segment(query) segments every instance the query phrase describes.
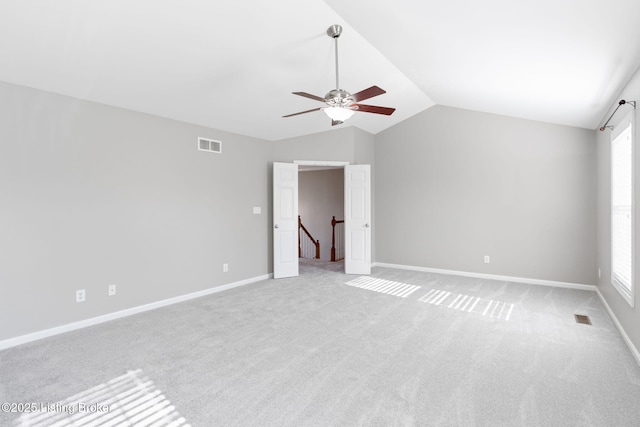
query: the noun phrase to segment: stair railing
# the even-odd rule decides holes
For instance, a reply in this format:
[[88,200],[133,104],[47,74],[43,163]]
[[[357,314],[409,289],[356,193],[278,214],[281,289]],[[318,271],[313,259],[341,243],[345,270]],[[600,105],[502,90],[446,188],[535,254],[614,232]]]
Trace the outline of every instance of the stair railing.
[[299,241],[299,258],[313,258],[320,259],[320,244],[319,240],[314,239],[306,228],[302,223],[300,214],[298,217]]

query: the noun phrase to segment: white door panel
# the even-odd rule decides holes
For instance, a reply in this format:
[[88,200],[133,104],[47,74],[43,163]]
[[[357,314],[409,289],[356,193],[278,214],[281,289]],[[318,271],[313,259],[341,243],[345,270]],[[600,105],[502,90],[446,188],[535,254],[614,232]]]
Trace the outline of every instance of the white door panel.
[[361,230],[351,230],[351,255],[350,259],[357,262],[361,262],[366,261],[366,252],[364,244],[366,240],[365,232]]
[[345,170],[345,273],[350,274],[370,274],[371,270],[371,202],[370,165],[346,165]]
[[281,163],[273,162],[273,204],[274,210],[273,215],[274,269],[274,278],[280,278],[298,276],[299,272],[298,255],[298,168],[296,164]]

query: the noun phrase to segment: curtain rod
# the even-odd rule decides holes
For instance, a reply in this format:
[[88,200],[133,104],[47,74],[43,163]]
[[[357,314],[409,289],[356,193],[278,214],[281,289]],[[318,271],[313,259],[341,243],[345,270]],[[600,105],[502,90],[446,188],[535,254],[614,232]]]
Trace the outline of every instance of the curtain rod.
[[616,108],[603,126],[598,129],[603,132],[606,128],[611,128],[609,129],[613,130],[613,126],[608,126],[608,124],[612,118],[621,106],[628,103],[629,104],[633,105],[634,110],[636,107],[636,101],[630,101],[620,100],[617,107]]

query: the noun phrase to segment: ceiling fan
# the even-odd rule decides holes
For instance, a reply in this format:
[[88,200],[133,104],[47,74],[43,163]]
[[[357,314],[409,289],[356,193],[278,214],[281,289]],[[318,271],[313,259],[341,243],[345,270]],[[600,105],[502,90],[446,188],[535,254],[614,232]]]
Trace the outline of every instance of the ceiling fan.
[[356,111],[386,115],[391,115],[395,110],[395,108],[384,107],[361,104],[358,102],[386,93],[386,91],[377,86],[372,86],[359,92],[352,94],[340,88],[339,84],[338,61],[338,39],[343,31],[341,25],[333,25],[327,29],[327,35],[335,40],[336,89],[329,91],[324,98],[304,92],[293,92],[293,94],[323,102],[327,105],[326,106],[283,116],[285,118],[316,111],[323,110],[332,119],[332,125],[337,125],[342,123],[353,115]]

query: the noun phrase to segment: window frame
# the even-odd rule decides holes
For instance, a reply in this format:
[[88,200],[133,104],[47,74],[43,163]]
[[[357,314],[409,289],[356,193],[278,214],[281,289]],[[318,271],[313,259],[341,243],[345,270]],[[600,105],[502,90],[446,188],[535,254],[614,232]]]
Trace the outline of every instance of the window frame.
[[[635,107],[634,110],[625,115],[616,125],[611,135],[611,196],[610,203],[611,225],[611,284],[631,307],[635,307],[635,288],[634,284],[635,274],[635,220],[634,216],[635,208],[635,199],[634,195],[635,189],[635,151],[634,147],[635,137],[635,124],[634,119]],[[631,166],[630,175],[630,218],[631,222],[630,273],[629,284],[625,283],[620,276],[616,274],[615,252],[615,215],[616,205],[614,205],[615,179],[616,174],[614,152],[614,144],[620,135],[624,135],[630,127],[629,136],[631,140],[630,153]]]

